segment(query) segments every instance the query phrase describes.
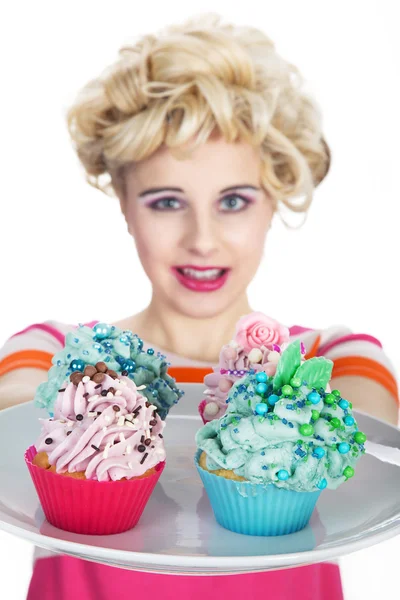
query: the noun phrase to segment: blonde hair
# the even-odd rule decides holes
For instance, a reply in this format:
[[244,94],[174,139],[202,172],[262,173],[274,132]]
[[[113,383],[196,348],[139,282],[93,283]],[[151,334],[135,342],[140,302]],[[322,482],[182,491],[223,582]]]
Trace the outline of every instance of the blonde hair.
[[[119,50],[119,59],[83,87],[67,115],[68,128],[79,158],[85,169],[87,182],[111,195],[121,189],[124,166],[148,157],[163,144],[167,145],[176,158],[185,158],[191,149],[204,142],[217,129],[229,143],[240,139],[260,148],[262,161],[261,184],[274,200],[297,212],[305,212],[311,202],[314,189],[327,174],[330,162],[330,153],[321,131],[321,114],[316,102],[302,90],[303,80],[297,68],[277,54],[273,42],[259,29],[222,23],[222,17],[215,13],[208,13],[188,19],[184,24],[168,26],[159,32],[142,36],[132,45],[126,45]],[[194,135],[196,140],[186,153],[180,146],[189,142]]]

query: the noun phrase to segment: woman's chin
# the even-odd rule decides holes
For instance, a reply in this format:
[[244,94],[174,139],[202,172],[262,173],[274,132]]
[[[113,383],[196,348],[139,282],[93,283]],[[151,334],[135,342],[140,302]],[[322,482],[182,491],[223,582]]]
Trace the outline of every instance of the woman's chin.
[[232,296],[225,292],[219,291],[200,294],[196,293],[188,294],[182,294],[178,297],[171,298],[177,312],[179,312],[187,317],[198,319],[205,319],[212,318],[228,310],[232,303]]

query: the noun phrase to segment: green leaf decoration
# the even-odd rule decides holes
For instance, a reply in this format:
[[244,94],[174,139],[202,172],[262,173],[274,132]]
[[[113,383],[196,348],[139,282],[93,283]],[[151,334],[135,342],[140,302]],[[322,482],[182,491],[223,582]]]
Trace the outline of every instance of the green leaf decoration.
[[300,340],[296,340],[289,345],[283,352],[277,365],[277,369],[274,378],[273,383],[274,391],[286,384],[288,384],[300,365],[301,363],[301,353]]
[[295,376],[300,378],[303,381],[307,382],[309,387],[320,388],[325,389],[331,377],[333,365],[332,361],[323,357],[314,357],[303,362],[297,370]]

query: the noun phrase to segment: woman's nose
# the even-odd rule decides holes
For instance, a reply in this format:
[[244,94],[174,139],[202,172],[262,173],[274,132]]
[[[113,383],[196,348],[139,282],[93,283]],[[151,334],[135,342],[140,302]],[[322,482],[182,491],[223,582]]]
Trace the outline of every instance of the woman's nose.
[[211,216],[201,215],[192,215],[190,219],[190,223],[187,224],[187,229],[185,233],[185,246],[188,251],[199,256],[209,256],[214,254],[218,248],[218,224]]

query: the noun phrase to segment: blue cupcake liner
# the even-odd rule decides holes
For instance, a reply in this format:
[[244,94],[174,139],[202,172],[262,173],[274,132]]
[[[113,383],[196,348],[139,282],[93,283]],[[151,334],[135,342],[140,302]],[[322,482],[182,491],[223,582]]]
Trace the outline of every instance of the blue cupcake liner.
[[308,524],[317,501],[321,493],[321,489],[314,492],[300,492],[279,488],[272,484],[264,485],[230,480],[202,469],[198,462],[202,451],[198,450],[195,456],[195,464],[204,485],[216,519],[221,526],[236,533],[259,536],[273,536],[289,534],[301,530]]

